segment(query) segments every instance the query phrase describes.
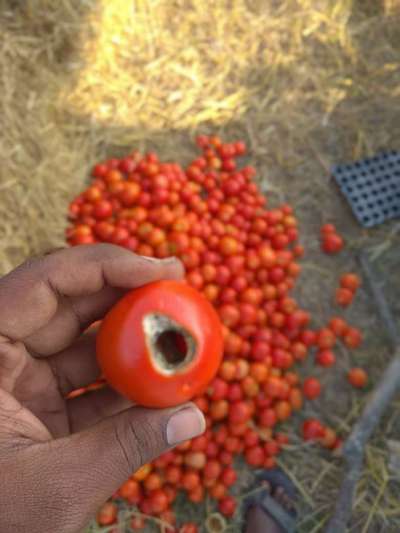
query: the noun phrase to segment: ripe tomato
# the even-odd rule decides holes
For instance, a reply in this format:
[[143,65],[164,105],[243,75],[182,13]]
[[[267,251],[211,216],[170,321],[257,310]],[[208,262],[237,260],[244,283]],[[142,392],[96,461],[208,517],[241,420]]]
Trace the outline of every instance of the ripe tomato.
[[186,523],[182,525],[179,530],[179,533],[198,533],[198,528],[196,524],[192,523]]
[[320,440],[321,445],[326,448],[330,449],[334,449],[335,446],[337,441],[337,435],[335,431],[328,427],[325,427],[325,433],[324,437]]
[[174,281],[160,281],[148,285],[131,292],[119,301],[102,322],[97,339],[97,357],[103,373],[109,383],[118,391],[136,403],[150,407],[166,407],[183,403],[204,390],[217,371],[222,358],[223,344],[221,327],[217,314],[206,299],[186,284]]
[[328,325],[335,335],[339,337],[342,337],[347,330],[348,326],[345,320],[340,317],[332,317]]
[[353,292],[347,288],[339,287],[336,291],[335,297],[336,303],[342,307],[347,307],[351,305],[353,301],[354,297],[354,292]]
[[309,377],[304,380],[303,385],[303,392],[305,397],[309,399],[314,399],[316,398],[320,395],[321,391],[321,385],[318,379],[311,377]]
[[117,521],[117,515],[118,509],[116,504],[111,502],[106,502],[99,511],[97,515],[97,521],[99,525],[103,526],[107,526],[112,524]]
[[167,495],[165,493],[162,489],[157,489],[148,493],[148,497],[150,501],[152,512],[156,514],[159,514],[167,509],[169,504]]
[[344,288],[348,289],[353,292],[356,292],[358,288],[359,288],[361,284],[361,280],[359,276],[357,274],[351,273],[346,273],[341,276],[340,281],[340,286]]
[[335,345],[336,341],[336,338],[334,333],[328,328],[322,328],[319,332],[317,340],[317,343],[320,349],[327,349],[331,348]]
[[302,427],[303,435],[304,440],[317,440],[323,438],[325,434],[325,430],[321,423],[316,419],[311,418],[306,420],[305,420]]
[[316,360],[315,358],[317,364],[324,367],[329,367],[333,366],[336,362],[336,358],[334,353],[330,350],[322,350],[317,353],[316,358]]
[[361,388],[365,387],[368,381],[368,376],[366,372],[366,371],[361,368],[352,368],[348,373],[347,378],[351,385],[356,388]]
[[230,496],[226,496],[219,501],[218,508],[219,510],[224,516],[231,517],[235,512],[237,504],[235,499],[234,498]]
[[322,248],[325,253],[330,254],[336,254],[340,252],[343,248],[344,242],[341,236],[333,232],[334,233],[324,233],[322,241]]
[[343,338],[345,344],[350,348],[356,348],[360,346],[363,340],[361,332],[357,328],[349,327],[346,332]]

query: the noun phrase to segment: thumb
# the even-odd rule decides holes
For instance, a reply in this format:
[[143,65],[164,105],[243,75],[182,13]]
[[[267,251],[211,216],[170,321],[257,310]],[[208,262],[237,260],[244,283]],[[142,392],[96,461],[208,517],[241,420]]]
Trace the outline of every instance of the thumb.
[[200,410],[193,404],[186,404],[177,408],[158,410],[135,407],[107,419],[89,429],[66,438],[53,441],[47,451],[48,457],[56,458],[48,461],[48,468],[51,468],[51,478],[57,479],[57,488],[52,487],[52,500],[57,492],[64,503],[68,501],[69,519],[73,516],[80,520],[76,530],[85,526],[104,502],[108,498],[141,466],[178,444],[203,433],[205,429],[205,419]]

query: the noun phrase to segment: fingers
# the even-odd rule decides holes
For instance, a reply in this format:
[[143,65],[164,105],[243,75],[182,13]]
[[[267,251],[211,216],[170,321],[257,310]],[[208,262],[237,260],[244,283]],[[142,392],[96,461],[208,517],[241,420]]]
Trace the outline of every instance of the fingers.
[[90,384],[97,380],[101,372],[96,359],[96,332],[88,331],[74,342],[72,346],[54,355],[50,356],[47,360],[53,372],[57,379],[59,389],[64,397],[72,391]]
[[[78,329],[86,327],[94,317],[104,314],[121,294],[110,289],[131,289],[156,280],[165,278],[179,279],[183,274],[182,265],[176,259],[155,260],[138,256],[123,248],[107,244],[80,246],[64,250],[24,264],[0,280],[0,333],[14,340],[21,340],[31,337],[30,342],[32,348],[40,353],[49,349],[49,343],[53,344],[53,352],[62,349],[77,333]],[[53,319],[57,327],[52,337],[47,329]],[[40,330],[42,345],[33,335]],[[62,317],[56,315],[60,306]],[[105,290],[104,294],[98,294]]]
[[104,419],[124,411],[133,405],[130,401],[109,387],[105,388],[85,394],[67,401],[67,406],[71,432],[74,433],[90,427]]
[[[69,531],[76,531],[84,527],[102,503],[135,471],[142,465],[150,461],[178,443],[201,434],[205,428],[205,422],[202,414],[194,405],[188,404],[177,409],[161,410],[151,410],[140,408],[133,408],[108,419],[85,431],[64,439],[59,439],[45,446],[45,456],[39,478],[44,481],[48,475],[48,482],[43,481],[45,492],[49,492],[53,508],[60,509],[68,509],[68,516]],[[60,521],[67,517],[57,515]],[[75,520],[73,524],[69,523],[72,516]],[[44,502],[46,494],[40,494]]]

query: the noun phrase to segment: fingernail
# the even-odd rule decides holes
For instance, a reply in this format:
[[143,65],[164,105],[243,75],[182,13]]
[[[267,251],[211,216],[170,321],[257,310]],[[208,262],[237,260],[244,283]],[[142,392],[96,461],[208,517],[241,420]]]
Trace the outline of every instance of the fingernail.
[[148,256],[140,256],[143,261],[154,263],[166,264],[170,264],[177,263],[179,262],[176,257],[173,256],[161,259]]
[[183,441],[193,438],[201,434],[205,431],[206,427],[205,419],[201,411],[196,406],[191,406],[174,413],[168,421],[166,430],[167,440],[168,444],[172,446],[178,444]]

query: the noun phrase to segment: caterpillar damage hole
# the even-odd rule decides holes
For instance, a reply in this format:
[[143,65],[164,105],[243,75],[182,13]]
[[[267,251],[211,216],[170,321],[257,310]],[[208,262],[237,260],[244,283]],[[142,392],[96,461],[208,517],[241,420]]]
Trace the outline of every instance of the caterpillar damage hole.
[[176,322],[165,315],[156,313],[146,315],[143,320],[143,326],[147,342],[153,363],[161,371],[166,374],[173,374],[183,370],[188,366],[195,356],[196,348],[196,343],[192,335]]

